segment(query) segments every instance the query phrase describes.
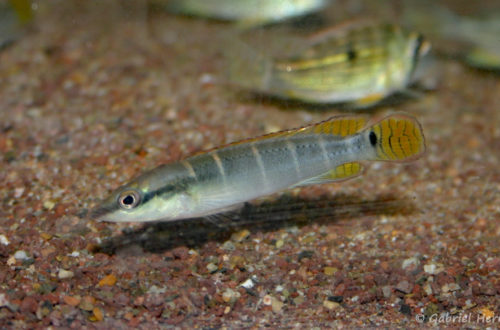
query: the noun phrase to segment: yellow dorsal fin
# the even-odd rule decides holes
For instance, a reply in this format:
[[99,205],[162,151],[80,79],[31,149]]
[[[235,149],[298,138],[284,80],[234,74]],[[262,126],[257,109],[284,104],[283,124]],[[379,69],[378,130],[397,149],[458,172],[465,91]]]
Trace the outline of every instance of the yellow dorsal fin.
[[363,170],[363,166],[357,162],[350,162],[338,166],[331,170],[316,177],[311,178],[294,185],[294,187],[311,185],[328,183],[340,181],[352,178],[357,176],[361,174]]
[[365,126],[367,121],[364,116],[345,115],[343,116],[337,116],[320,123],[307,127],[301,129],[296,133],[307,134],[328,134],[340,136],[342,137],[355,134],[362,130]]
[[268,134],[253,138],[246,139],[234,142],[208,150],[198,152],[193,155],[196,155],[227,147],[269,139],[282,137],[293,136],[301,134],[320,134],[335,135],[341,137],[355,134],[361,131],[365,127],[367,120],[365,116],[359,115],[339,115],[331,118],[325,121],[305,127],[270,133]]

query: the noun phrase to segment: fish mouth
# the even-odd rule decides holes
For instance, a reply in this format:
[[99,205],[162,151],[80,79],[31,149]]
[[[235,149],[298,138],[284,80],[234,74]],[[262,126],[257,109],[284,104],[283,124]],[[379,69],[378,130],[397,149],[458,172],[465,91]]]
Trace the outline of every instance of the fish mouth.
[[112,208],[109,207],[104,205],[98,205],[90,211],[89,216],[89,218],[98,222],[101,222],[110,221],[105,219],[106,215],[112,212]]

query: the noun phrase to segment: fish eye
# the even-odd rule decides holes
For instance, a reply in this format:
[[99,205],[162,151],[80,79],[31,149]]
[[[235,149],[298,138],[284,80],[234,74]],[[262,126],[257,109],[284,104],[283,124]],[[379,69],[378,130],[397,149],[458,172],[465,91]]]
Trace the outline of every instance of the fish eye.
[[129,210],[134,208],[139,204],[140,200],[140,195],[137,191],[133,190],[128,190],[121,193],[118,198],[118,202],[121,208]]

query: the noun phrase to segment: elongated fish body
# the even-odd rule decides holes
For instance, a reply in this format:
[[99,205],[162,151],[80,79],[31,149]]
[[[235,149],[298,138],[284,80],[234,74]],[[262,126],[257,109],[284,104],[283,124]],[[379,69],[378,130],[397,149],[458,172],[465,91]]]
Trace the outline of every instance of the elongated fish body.
[[360,24],[342,26],[319,34],[311,39],[309,47],[293,57],[272,59],[261,56],[253,56],[254,64],[246,61],[232,67],[231,79],[236,85],[266,94],[284,98],[288,98],[315,103],[335,103],[352,102],[355,107],[364,107],[373,105],[394,92],[403,90],[412,82],[413,74],[420,59],[429,50],[429,45],[420,34],[406,31],[397,26],[386,24]]
[[303,15],[317,11],[326,6],[328,0],[263,0],[173,0],[168,5],[173,11],[186,14],[225,20],[253,23],[266,23],[283,20],[289,18]]
[[338,181],[361,174],[362,166],[360,162],[377,160],[400,161],[415,159],[424,151],[425,146],[423,134],[419,123],[414,119],[405,115],[393,115],[367,128],[365,117],[357,116],[342,116],[314,125],[298,129],[270,134],[262,137],[235,143],[190,157],[181,161],[160,166],[138,177],[116,191],[92,212],[92,216],[98,220],[119,222],[124,221],[135,221],[140,222],[160,220],[173,220],[211,215],[238,205],[244,202],[291,187]]

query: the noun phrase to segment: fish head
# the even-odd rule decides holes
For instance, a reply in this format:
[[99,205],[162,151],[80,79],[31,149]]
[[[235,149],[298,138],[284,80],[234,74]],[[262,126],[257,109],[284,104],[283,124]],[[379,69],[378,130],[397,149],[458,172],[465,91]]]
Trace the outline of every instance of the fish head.
[[142,175],[125,185],[118,188],[112,193],[96,207],[90,212],[90,217],[98,221],[119,222],[134,222],[167,221],[185,218],[191,209],[194,201],[192,196],[188,191],[185,184],[183,184],[174,168],[172,172],[158,176],[158,169]]

